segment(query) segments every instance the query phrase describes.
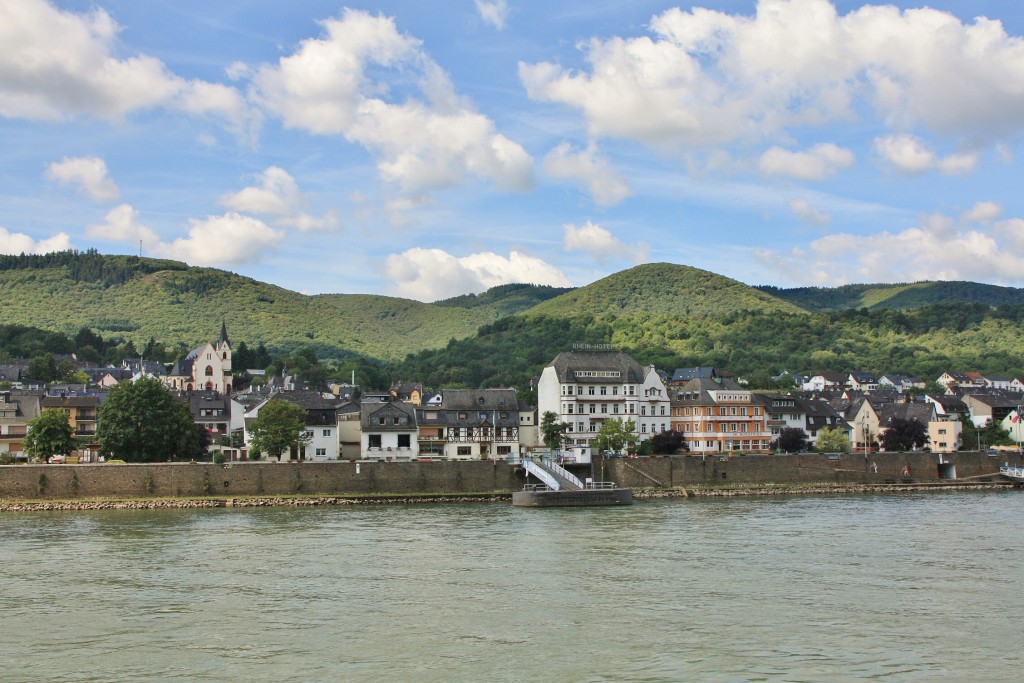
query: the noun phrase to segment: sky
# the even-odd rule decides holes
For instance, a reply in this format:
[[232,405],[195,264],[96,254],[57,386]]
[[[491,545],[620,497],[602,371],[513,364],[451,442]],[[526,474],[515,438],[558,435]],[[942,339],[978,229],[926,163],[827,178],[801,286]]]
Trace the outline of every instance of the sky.
[[516,281],[575,288],[642,263],[666,262],[702,268],[749,284],[788,287],[951,279],[1024,287],[1024,148],[1024,3],[995,0],[940,0],[875,4],[842,0],[709,0],[693,3],[634,0],[480,0],[351,2],[252,0],[0,0],[0,253],[36,253],[73,249],[168,258],[227,270],[305,293],[371,293],[429,302]]

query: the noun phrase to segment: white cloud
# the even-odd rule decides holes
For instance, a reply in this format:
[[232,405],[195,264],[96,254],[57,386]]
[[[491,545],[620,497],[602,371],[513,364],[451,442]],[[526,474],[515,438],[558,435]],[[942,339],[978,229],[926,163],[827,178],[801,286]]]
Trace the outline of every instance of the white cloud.
[[914,175],[931,170],[937,170],[948,175],[962,175],[972,172],[976,167],[979,160],[978,152],[953,154],[943,158],[936,155],[934,151],[920,139],[914,136],[904,134],[879,137],[874,140],[874,148],[881,158],[903,173]]
[[346,8],[341,19],[323,20],[324,37],[304,40],[293,54],[280,59],[277,64],[260,66],[253,80],[252,97],[289,126],[322,135],[340,135],[365,147],[377,156],[380,176],[410,192],[456,185],[465,182],[468,176],[491,180],[502,189],[524,190],[532,186],[532,159],[521,146],[496,132],[492,120],[476,112],[454,93],[454,87],[444,71],[420,49],[420,41],[399,33],[392,19]]
[[780,175],[805,180],[822,180],[833,175],[838,171],[852,166],[855,159],[853,152],[829,143],[823,143],[803,152],[794,152],[778,147],[773,147],[762,154],[759,161],[759,168],[762,174],[773,176]]
[[143,109],[165,107],[221,119],[240,132],[251,123],[245,100],[238,91],[223,85],[181,78],[170,72],[160,60],[146,55],[137,55],[121,59],[113,54],[119,28],[107,12],[97,8],[86,14],[62,11],[41,0],[21,0],[0,4],[0,83],[0,116],[45,120],[60,120],[85,115],[117,121]]
[[150,249],[158,247],[160,240],[156,233],[140,221],[137,211],[131,206],[127,204],[121,204],[107,213],[104,224],[92,225],[87,228],[87,235],[100,239],[125,242],[134,244],[141,241]]
[[961,222],[966,223],[990,223],[999,217],[1002,213],[1002,207],[999,203],[988,201],[977,202],[977,203],[961,215]]
[[300,191],[293,177],[281,168],[271,166],[261,174],[261,186],[249,186],[239,192],[221,197],[219,201],[224,206],[235,211],[275,216],[278,224],[284,227],[296,228],[304,232],[337,228],[340,221],[335,212],[329,212],[319,218],[304,212],[309,201]]
[[1024,130],[1024,88],[1024,40],[1007,34],[1000,22],[979,18],[965,24],[951,14],[931,9],[900,10],[894,6],[866,5],[841,17],[829,0],[760,0],[754,17],[696,8],[668,10],[651,18],[649,36],[594,38],[578,45],[589,67],[573,71],[552,62],[519,63],[520,78],[532,99],[563,104],[582,111],[591,135],[636,139],[661,149],[669,145],[712,147],[735,141],[774,138],[790,129],[852,120],[865,114],[860,103],[869,103],[879,124],[902,132],[920,127],[954,138],[986,142],[1010,139]]
[[101,157],[85,157],[69,158],[65,157],[61,162],[50,163],[46,173],[47,178],[58,182],[63,185],[74,184],[91,197],[94,201],[103,202],[116,200],[119,196],[119,190],[115,183],[109,178],[106,163]]
[[58,251],[65,251],[72,248],[69,236],[63,232],[58,233],[49,238],[37,241],[25,233],[13,233],[0,226],[0,253],[14,255],[23,254],[40,254]]
[[179,259],[193,265],[209,265],[242,264],[260,260],[267,251],[276,249],[285,236],[283,231],[275,230],[256,218],[230,212],[221,216],[210,216],[203,220],[193,219],[187,238],[180,238],[170,243],[161,243],[154,249],[155,253],[170,258]]
[[804,199],[793,199],[788,202],[789,209],[800,219],[815,226],[821,227],[826,225],[830,222],[832,218],[831,214],[817,209],[813,207]]
[[563,246],[566,251],[584,251],[593,255],[599,262],[604,263],[614,261],[627,260],[636,265],[646,261],[650,252],[649,246],[642,242],[629,245],[619,240],[607,229],[588,221],[582,226],[578,227],[572,224],[566,224],[563,228]]
[[506,0],[474,0],[477,9],[482,19],[487,23],[493,26],[498,30],[502,30],[506,27],[506,23],[509,10]]
[[614,206],[633,193],[627,181],[617,173],[608,160],[597,155],[596,147],[592,146],[583,151],[575,152],[569,143],[562,143],[548,154],[543,161],[544,171],[552,177],[571,181],[588,190],[594,202],[601,206]]
[[513,249],[507,257],[491,252],[482,252],[459,258],[440,249],[413,248],[402,253],[388,256],[384,268],[386,276],[394,281],[389,290],[396,296],[423,301],[434,301],[467,293],[477,293],[498,285],[513,283],[526,283],[564,287],[571,286],[565,275],[556,267],[528,254]]
[[991,282],[1015,286],[1024,285],[1024,258],[1020,255],[1024,244],[1024,220],[1016,219],[1000,222],[988,228],[962,229],[950,216],[934,215],[922,219],[918,225],[899,232],[882,232],[868,235],[836,234],[816,239],[806,248],[796,248],[787,253],[759,249],[756,256],[761,263],[788,275],[793,281],[811,285],[833,285],[854,282],[911,282],[925,280],[961,280]]

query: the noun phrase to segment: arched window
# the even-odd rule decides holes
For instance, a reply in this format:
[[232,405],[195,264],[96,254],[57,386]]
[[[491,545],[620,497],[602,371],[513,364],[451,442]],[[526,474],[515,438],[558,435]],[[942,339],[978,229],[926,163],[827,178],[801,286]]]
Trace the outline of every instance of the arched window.
[[226,351],[222,353],[224,354],[223,355],[222,358],[223,360],[227,360],[228,355]]
[[208,381],[205,388],[209,391],[212,391],[214,388],[212,381]]
[[209,376],[213,376],[214,373],[212,365],[208,365],[207,367],[206,365],[205,375],[209,377]]

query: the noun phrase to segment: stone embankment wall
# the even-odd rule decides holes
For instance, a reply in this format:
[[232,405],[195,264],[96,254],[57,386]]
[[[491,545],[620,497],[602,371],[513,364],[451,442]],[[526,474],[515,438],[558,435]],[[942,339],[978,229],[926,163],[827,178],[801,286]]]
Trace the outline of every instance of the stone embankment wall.
[[[983,452],[963,452],[944,454],[922,452],[900,453],[860,453],[832,454],[811,453],[787,455],[701,456],[612,459],[604,461],[604,478],[623,486],[672,488],[676,487],[822,483],[851,484],[855,483],[878,484],[951,479],[954,467],[956,480],[995,474],[1002,465],[1024,467],[1024,458],[1019,454],[1003,454],[990,456]],[[595,472],[595,477],[601,478],[599,463]],[[910,475],[903,474],[904,466],[909,468]],[[872,464],[876,465],[878,472],[872,472]]]
[[0,466],[0,499],[59,499],[222,496],[330,495],[390,493],[394,494],[444,494],[474,492],[512,491],[522,487],[522,475],[509,465],[487,461],[419,463],[354,463],[345,461],[310,463],[238,463],[219,465],[206,463],[55,465],[22,465]]
[[[371,462],[188,464],[20,465],[0,466],[0,499],[72,499],[243,496],[372,495],[378,494],[439,495],[498,492],[507,493],[520,489],[525,481],[523,470],[502,462],[476,461],[468,462],[398,463]],[[813,453],[805,454],[720,457],[682,456],[608,460],[594,465],[593,473],[589,466],[569,466],[576,474],[635,488],[664,488],[782,484],[877,484],[936,481],[949,477],[953,465],[957,480],[995,474],[1001,465],[1024,466],[1024,459],[1018,454],[953,453],[941,456],[945,464],[940,466],[938,453],[912,453],[843,454],[837,458]],[[910,477],[901,474],[904,464],[910,468]],[[871,463],[877,463],[878,473],[871,472]]]

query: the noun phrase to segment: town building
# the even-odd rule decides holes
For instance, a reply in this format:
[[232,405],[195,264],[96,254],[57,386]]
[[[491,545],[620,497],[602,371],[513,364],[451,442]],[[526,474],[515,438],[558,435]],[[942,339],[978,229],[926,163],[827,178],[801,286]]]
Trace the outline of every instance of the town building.
[[40,412],[42,392],[36,391],[0,391],[0,457],[5,456],[13,460],[21,460],[26,459],[23,443],[28,431],[28,422],[36,417]]
[[232,390],[232,351],[226,328],[226,324],[222,323],[221,335],[216,343],[209,342],[191,351],[187,356],[176,363],[168,375],[161,378],[168,387],[176,391],[184,391],[207,390],[230,394]]
[[542,372],[537,389],[539,414],[554,413],[558,421],[570,425],[565,434],[563,452],[577,462],[589,463],[593,455],[593,442],[605,420],[618,419],[624,423],[631,422],[635,425],[634,435],[638,441],[646,440],[655,434],[670,429],[669,399],[665,384],[653,365],[642,366],[629,355],[600,348],[560,353]]
[[699,454],[745,452],[770,452],[772,435],[767,423],[768,417],[764,407],[749,390],[726,378],[693,378],[673,394],[671,402],[671,426],[674,431],[682,432],[691,453]]
[[420,406],[416,411],[419,430],[420,457],[442,458],[449,460],[477,460],[481,459],[502,460],[521,453],[519,404],[515,389],[450,389],[443,391],[440,405]]
[[361,440],[361,459],[385,461],[410,461],[419,458],[419,447],[416,409],[414,405],[396,401],[372,401],[361,405],[360,414]]

